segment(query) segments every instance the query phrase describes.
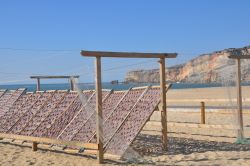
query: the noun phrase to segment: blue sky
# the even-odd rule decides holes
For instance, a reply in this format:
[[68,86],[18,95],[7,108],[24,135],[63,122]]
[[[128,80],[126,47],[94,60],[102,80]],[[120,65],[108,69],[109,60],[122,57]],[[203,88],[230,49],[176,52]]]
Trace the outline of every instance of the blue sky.
[[[100,0],[83,1],[49,0],[36,1],[28,0],[22,1],[16,0],[0,1],[0,84],[32,83],[28,76],[34,74],[48,74],[52,75],[71,74],[81,74],[81,82],[93,82],[93,59],[81,57],[79,53],[81,49],[92,50],[125,51],[150,52],[175,52],[179,53],[178,58],[167,62],[169,66],[185,62],[203,53],[208,53],[226,48],[239,47],[250,45],[250,23],[249,19],[250,15],[250,0],[244,0],[136,0],[125,0],[127,1],[108,0],[104,1]],[[122,80],[126,72],[133,69],[154,68],[159,67],[155,59],[103,59],[103,81],[108,81],[116,79]],[[108,70],[111,68],[115,68],[115,70]],[[132,65],[127,68],[126,65]]]

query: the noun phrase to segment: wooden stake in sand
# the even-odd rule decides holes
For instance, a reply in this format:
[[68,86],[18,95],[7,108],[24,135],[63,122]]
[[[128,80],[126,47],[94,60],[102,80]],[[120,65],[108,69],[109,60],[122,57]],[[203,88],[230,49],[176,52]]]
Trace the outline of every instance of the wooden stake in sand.
[[237,139],[240,140],[244,138],[243,118],[242,111],[242,98],[241,81],[241,59],[250,59],[250,55],[240,55],[242,54],[236,51],[234,54],[229,56],[229,58],[236,59],[237,62],[236,67],[236,79],[237,97],[237,112],[238,126],[239,128],[237,132]]
[[205,124],[205,102],[201,102],[201,122],[199,123],[204,124]]
[[103,140],[102,142],[103,131],[102,108],[102,93],[101,76],[101,59],[100,57],[96,57],[96,76],[95,80],[96,79],[95,83],[96,83],[96,118],[97,125],[96,132],[98,148],[98,155],[97,155],[99,163],[102,163],[103,161]]
[[37,151],[37,144],[38,146],[37,142],[32,142],[32,149],[33,151]]
[[161,95],[161,99],[160,108],[161,116],[162,132],[162,140],[163,148],[166,149],[167,149],[167,121],[166,104],[166,85],[165,68],[165,58],[161,58],[159,62],[160,62],[160,79]]
[[241,80],[241,63],[239,58],[237,59],[236,72],[237,78],[236,82],[237,90],[237,98],[238,114],[238,118],[239,128],[237,134],[237,138],[240,139],[244,138],[243,120],[242,109],[242,97]]
[[41,90],[40,85],[40,78],[37,78],[37,91],[40,91]]

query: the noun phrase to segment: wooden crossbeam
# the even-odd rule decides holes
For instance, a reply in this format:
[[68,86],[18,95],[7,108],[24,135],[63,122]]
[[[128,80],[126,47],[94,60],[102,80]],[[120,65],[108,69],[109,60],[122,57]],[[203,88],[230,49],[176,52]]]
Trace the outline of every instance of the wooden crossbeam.
[[79,78],[79,75],[75,75],[73,76],[30,76],[31,79],[60,79],[67,78],[65,79],[74,78]]
[[248,55],[232,55],[228,56],[229,58],[234,59],[250,59],[250,54]]
[[90,51],[82,50],[81,53],[82,56],[95,57],[108,57],[125,58],[176,58],[177,54],[178,53],[146,53],[128,52],[116,52],[98,51]]
[[[82,149],[77,148],[75,149],[69,148],[63,145],[63,147],[60,147],[55,145],[43,144],[39,144],[35,142],[30,142],[19,140],[12,139],[8,139],[5,141],[3,142],[8,142],[15,145],[20,145],[31,146],[33,151],[37,151],[38,149],[49,150],[53,150],[70,154],[76,154],[91,155],[95,155],[97,154],[97,150],[95,149]],[[106,156],[106,158],[113,159],[115,159],[108,156]]]
[[11,139],[20,140],[29,141],[37,143],[43,143],[59,145],[74,146],[79,147],[83,147],[87,149],[96,149],[97,151],[98,147],[97,144],[91,143],[85,143],[77,141],[66,141],[55,139],[50,138],[36,137],[30,136],[18,135],[12,134],[0,133],[0,138],[4,138]]

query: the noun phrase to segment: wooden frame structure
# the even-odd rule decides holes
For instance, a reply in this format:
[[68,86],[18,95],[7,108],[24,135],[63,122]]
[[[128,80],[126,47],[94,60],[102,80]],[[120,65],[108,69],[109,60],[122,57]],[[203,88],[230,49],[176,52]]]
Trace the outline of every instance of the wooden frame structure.
[[1,139],[6,138],[4,139],[20,140],[25,141],[32,142],[32,149],[33,151],[37,151],[38,148],[37,147],[39,143],[45,144],[56,145],[70,146],[79,147],[84,147],[84,149],[87,149],[82,153],[89,154],[96,154],[98,149],[98,148],[97,144],[93,143],[83,143],[79,141],[66,141],[55,139],[50,138],[46,138],[30,136],[20,135],[12,134],[0,133],[0,137]]
[[[49,146],[59,145],[67,147],[67,146],[71,148],[71,149],[68,150],[68,149],[63,150],[63,151],[71,153],[72,150],[74,154],[75,153],[80,153],[90,155],[97,154],[98,149],[98,145],[95,143],[84,143],[80,141],[69,141],[61,140],[57,138],[39,137],[35,136],[25,135],[14,134],[4,133],[0,132],[0,140],[4,139],[8,139],[12,142],[17,140],[21,140],[22,142],[26,142],[31,143],[32,149],[33,151],[37,151],[38,149],[38,145],[42,144],[43,145],[45,144]],[[80,150],[76,149],[72,149],[71,147],[75,147],[80,148]],[[57,90],[63,92],[68,92],[68,90]],[[49,90],[46,92],[50,92],[55,90]],[[26,92],[26,94],[30,93],[34,93],[32,92]],[[60,100],[57,104],[62,100],[61,98]],[[42,92],[44,91],[40,91],[38,92]]]
[[237,131],[237,139],[239,139],[239,140],[244,138],[244,130],[243,123],[242,106],[242,96],[241,79],[241,59],[250,59],[250,54],[248,55],[241,55],[239,52],[235,51],[232,55],[228,56],[228,57],[232,59],[236,59],[237,62],[236,67],[236,79],[237,97],[237,115],[238,123],[239,127]]
[[160,59],[159,64],[160,62],[160,78],[161,98],[160,109],[161,113],[162,135],[162,140],[163,148],[167,148],[167,126],[166,99],[166,88],[165,67],[165,59],[168,58],[175,58],[177,57],[177,53],[147,53],[125,52],[116,52],[94,51],[90,51],[82,50],[81,53],[82,56],[91,57],[95,57],[96,59],[95,63],[96,73],[95,79],[96,85],[96,115],[97,129],[96,133],[97,135],[98,153],[97,155],[99,163],[103,163],[103,155],[104,157],[103,148],[102,134],[103,130],[102,113],[102,95],[101,74],[101,57],[123,58],[158,58]]
[[50,138],[46,138],[30,136],[20,135],[10,134],[0,133],[0,138],[14,139],[19,140],[29,141],[39,143],[43,143],[59,145],[74,146],[83,147],[89,149],[97,149],[97,144],[91,143],[83,143],[79,141],[66,141],[55,139]]
[[37,79],[37,91],[40,91],[41,89],[40,80],[43,79],[68,79],[70,83],[70,89],[72,90],[76,89],[74,88],[74,84],[71,78],[77,78],[78,80],[79,76],[77,75],[73,75],[75,76],[30,76],[31,79]]
[[[76,153],[90,155],[97,155],[99,151],[98,144],[96,143],[92,143],[90,140],[86,142],[80,141],[64,140],[59,138],[60,134],[57,138],[43,137],[28,135],[22,135],[5,132],[3,134],[1,131],[0,136],[0,140],[5,139],[4,141],[10,142],[16,144],[24,144],[28,146],[31,146],[33,151],[37,151],[39,149],[47,149],[47,150],[58,145],[61,145],[60,149],[56,148],[56,150],[62,151],[66,153],[71,153],[75,154]],[[145,90],[137,100],[133,107],[135,106],[143,95],[145,93],[150,89],[153,88],[160,88],[160,86],[156,85],[158,86],[148,86],[129,88],[129,90],[125,90],[115,91],[118,92],[124,92],[124,94],[117,104],[116,103],[116,108],[119,104],[124,98],[128,93],[130,90],[134,90],[145,89]],[[111,159],[120,159],[121,156],[114,154],[108,153],[104,153],[104,157]],[[101,101],[103,102],[105,101],[105,99],[114,91],[111,89],[102,89],[102,93],[103,91],[107,91],[110,92],[106,95],[101,98],[105,98]],[[89,102],[92,97],[96,93],[92,93],[89,98],[87,102]],[[160,102],[158,97],[157,107],[156,105],[154,109],[152,110],[156,110]],[[59,90],[58,91],[70,93],[69,92],[68,90]],[[171,83],[170,85],[166,86],[166,91],[171,87]],[[58,90],[49,90],[46,92],[55,92]],[[33,92],[26,92],[26,94],[33,94]],[[125,118],[120,126],[124,123],[126,118]],[[78,147],[76,149],[72,148],[74,147]],[[93,91],[91,90],[85,90],[88,91]],[[42,92],[44,91],[40,91],[38,93]],[[146,122],[142,125],[144,126]],[[141,127],[140,132],[142,129]],[[61,98],[60,101],[62,100]],[[58,101],[57,104],[58,106]]]

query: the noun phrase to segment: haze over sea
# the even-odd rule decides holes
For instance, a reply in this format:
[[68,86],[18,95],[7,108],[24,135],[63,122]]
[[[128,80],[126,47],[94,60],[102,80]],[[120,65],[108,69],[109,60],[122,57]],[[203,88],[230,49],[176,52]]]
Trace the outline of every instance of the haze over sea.
[[[136,87],[150,85],[159,85],[156,83],[134,83],[124,84],[120,84],[102,83],[103,89],[126,90],[131,87]],[[181,89],[196,88],[200,88],[219,87],[224,87],[226,86],[218,83],[201,84],[181,83],[174,83],[172,87],[172,89]],[[12,85],[0,85],[0,89],[4,89],[13,90],[20,88],[27,88],[27,91],[35,91],[36,89],[36,84],[14,84]],[[69,84],[63,83],[58,83],[54,84],[41,84],[41,90],[61,90],[70,89],[70,88]],[[95,87],[94,83],[79,83],[78,85],[80,89],[85,90],[90,90],[95,89]],[[244,83],[241,85],[246,86],[250,86],[250,83]]]

